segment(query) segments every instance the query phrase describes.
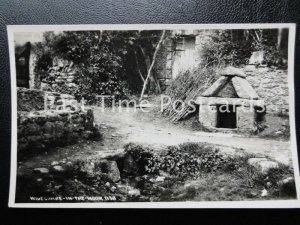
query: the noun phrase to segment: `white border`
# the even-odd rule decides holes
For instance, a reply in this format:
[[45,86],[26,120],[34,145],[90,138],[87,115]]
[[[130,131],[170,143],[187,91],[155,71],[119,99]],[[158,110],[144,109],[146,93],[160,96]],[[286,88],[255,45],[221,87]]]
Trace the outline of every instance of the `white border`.
[[[269,24],[129,24],[117,25],[113,24],[97,25],[8,25],[7,28],[9,44],[10,64],[11,77],[12,121],[11,148],[11,169],[10,184],[9,207],[26,208],[300,208],[300,203],[299,196],[300,192],[299,165],[297,154],[296,135],[294,95],[294,62],[295,40],[295,34],[296,24],[286,23],[275,24],[275,23]],[[68,31],[85,30],[157,30],[166,29],[170,30],[175,29],[260,29],[270,29],[273,28],[289,28],[288,67],[290,120],[291,140],[291,146],[296,186],[298,196],[296,200],[237,201],[220,201],[184,202],[161,202],[133,203],[129,202],[115,203],[108,202],[102,203],[15,203],[17,163],[17,102],[16,77],[14,43],[14,32],[54,31]]]

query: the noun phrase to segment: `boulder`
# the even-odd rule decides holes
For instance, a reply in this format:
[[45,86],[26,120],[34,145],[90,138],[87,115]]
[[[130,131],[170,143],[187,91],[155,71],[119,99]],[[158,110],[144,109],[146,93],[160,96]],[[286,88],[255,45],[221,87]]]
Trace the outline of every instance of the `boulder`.
[[116,182],[120,180],[120,172],[117,165],[116,161],[101,160],[99,164],[102,173],[108,174],[107,175],[108,177],[111,181]]
[[276,162],[269,160],[266,158],[251,158],[249,159],[248,160],[248,164],[253,167],[262,174],[266,175],[271,169],[277,169],[279,166],[280,165]]
[[59,162],[55,161],[54,160],[51,164],[51,166],[54,166],[59,165]]
[[117,184],[118,191],[122,193],[123,194],[128,194],[130,196],[137,196],[141,195],[141,194],[140,190],[127,185],[125,185],[119,184],[118,186]]
[[138,167],[134,159],[131,155],[132,154],[126,154],[123,161],[123,166],[122,171],[129,174],[134,174],[138,171]]
[[259,65],[263,63],[264,59],[264,51],[254,51],[251,56],[249,60],[249,64],[255,65]]
[[99,157],[99,158],[104,159],[113,160],[117,160],[124,157],[125,153],[124,149],[118,149],[114,150],[103,151],[97,151],[97,153]]

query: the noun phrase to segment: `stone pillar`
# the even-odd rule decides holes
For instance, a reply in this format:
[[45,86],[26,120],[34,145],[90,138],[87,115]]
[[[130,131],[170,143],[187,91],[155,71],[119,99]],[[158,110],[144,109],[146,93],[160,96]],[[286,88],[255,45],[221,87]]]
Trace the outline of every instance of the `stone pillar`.
[[199,121],[204,127],[209,128],[216,128],[217,122],[217,107],[214,105],[200,105],[199,112]]
[[250,131],[254,130],[255,126],[255,109],[252,107],[244,107],[240,106],[236,108],[237,114],[237,128],[241,130],[245,130]]
[[36,65],[37,57],[35,53],[31,51],[29,59],[29,88],[32,89],[40,89],[41,87],[41,83],[39,74],[36,73],[35,70]]

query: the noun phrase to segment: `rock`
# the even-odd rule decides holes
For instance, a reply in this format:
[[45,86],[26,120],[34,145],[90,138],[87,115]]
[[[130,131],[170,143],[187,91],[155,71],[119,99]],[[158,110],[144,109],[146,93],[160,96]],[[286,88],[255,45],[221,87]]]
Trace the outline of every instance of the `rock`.
[[115,182],[119,181],[121,177],[120,176],[120,172],[117,165],[116,161],[101,160],[100,163],[101,172],[105,173],[111,181]]
[[158,176],[155,180],[157,182],[163,182],[165,179],[166,178],[162,176]]
[[220,75],[227,76],[238,76],[242,78],[245,78],[246,76],[244,72],[240,69],[230,66],[227,67],[220,72]]
[[131,196],[140,196],[141,194],[140,190],[138,189],[134,189],[134,188],[130,190],[129,189],[128,194]]
[[233,77],[232,79],[232,83],[236,92],[238,96],[238,97],[248,99],[253,99],[257,100],[259,98],[256,92],[249,83],[246,79],[239,77]]
[[223,187],[219,189],[220,192],[224,192],[225,190],[225,188]]
[[59,165],[59,162],[55,161],[54,160],[51,164],[51,166],[54,166]]
[[288,177],[284,179],[277,182],[278,186],[280,186],[281,191],[282,190],[286,190],[290,189],[291,190],[295,189],[295,182],[293,177]]
[[123,172],[131,174],[136,174],[137,170],[138,172],[138,167],[135,161],[131,155],[130,154],[126,154],[123,161]]
[[266,158],[250,158],[252,159],[248,159],[248,164],[253,167],[262,174],[267,174],[270,170],[271,169],[275,169],[279,167],[279,164],[276,162],[269,160]]
[[264,51],[254,51],[251,56],[249,60],[249,64],[255,65],[259,65],[263,63],[264,59]]
[[265,189],[264,188],[261,192],[261,196],[264,197],[266,197],[268,195],[268,191]]
[[117,187],[120,193],[127,194],[128,192],[131,188],[131,187],[126,185],[118,184]]
[[62,166],[58,165],[54,166],[53,165],[53,170],[56,172],[64,172],[64,168]]
[[118,150],[101,151],[97,151],[98,156],[102,159],[117,160],[123,157],[124,157],[125,153],[124,149],[116,149]]
[[37,173],[46,174],[50,173],[48,172],[50,171],[46,168],[35,168],[33,171]]
[[114,192],[116,189],[115,185],[114,187],[113,185],[111,188],[111,192],[112,190]]
[[210,97],[217,93],[222,87],[224,87],[227,82],[228,82],[229,78],[225,76],[221,76],[219,79],[204,92],[200,95],[206,97]]
[[249,160],[247,161],[250,166],[253,166],[257,163],[261,161],[268,161],[268,159],[266,158],[249,158],[251,159],[247,159]]
[[257,164],[260,166],[260,170],[262,174],[266,174],[268,173],[270,169],[275,169],[279,168],[279,164],[277,162],[271,161],[262,161]]

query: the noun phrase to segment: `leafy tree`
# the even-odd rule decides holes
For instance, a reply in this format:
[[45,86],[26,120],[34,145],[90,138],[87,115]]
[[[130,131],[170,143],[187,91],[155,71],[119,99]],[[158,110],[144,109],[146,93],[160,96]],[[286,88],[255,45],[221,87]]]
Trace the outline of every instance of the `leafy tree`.
[[[144,80],[146,76],[155,48],[160,36],[161,31],[67,31],[56,34],[51,32],[45,32],[43,42],[36,45],[40,52],[38,55],[40,55],[37,66],[39,70],[46,74],[48,68],[53,65],[48,59],[55,56],[72,61],[77,68],[77,72],[75,81],[79,87],[75,93],[70,93],[79,98],[83,97],[92,103],[95,99],[97,95],[113,95],[116,99],[125,97],[130,94],[129,89],[134,93],[139,93],[142,88]],[[158,84],[155,74],[152,74],[152,79],[150,85],[154,83],[154,86]]]

